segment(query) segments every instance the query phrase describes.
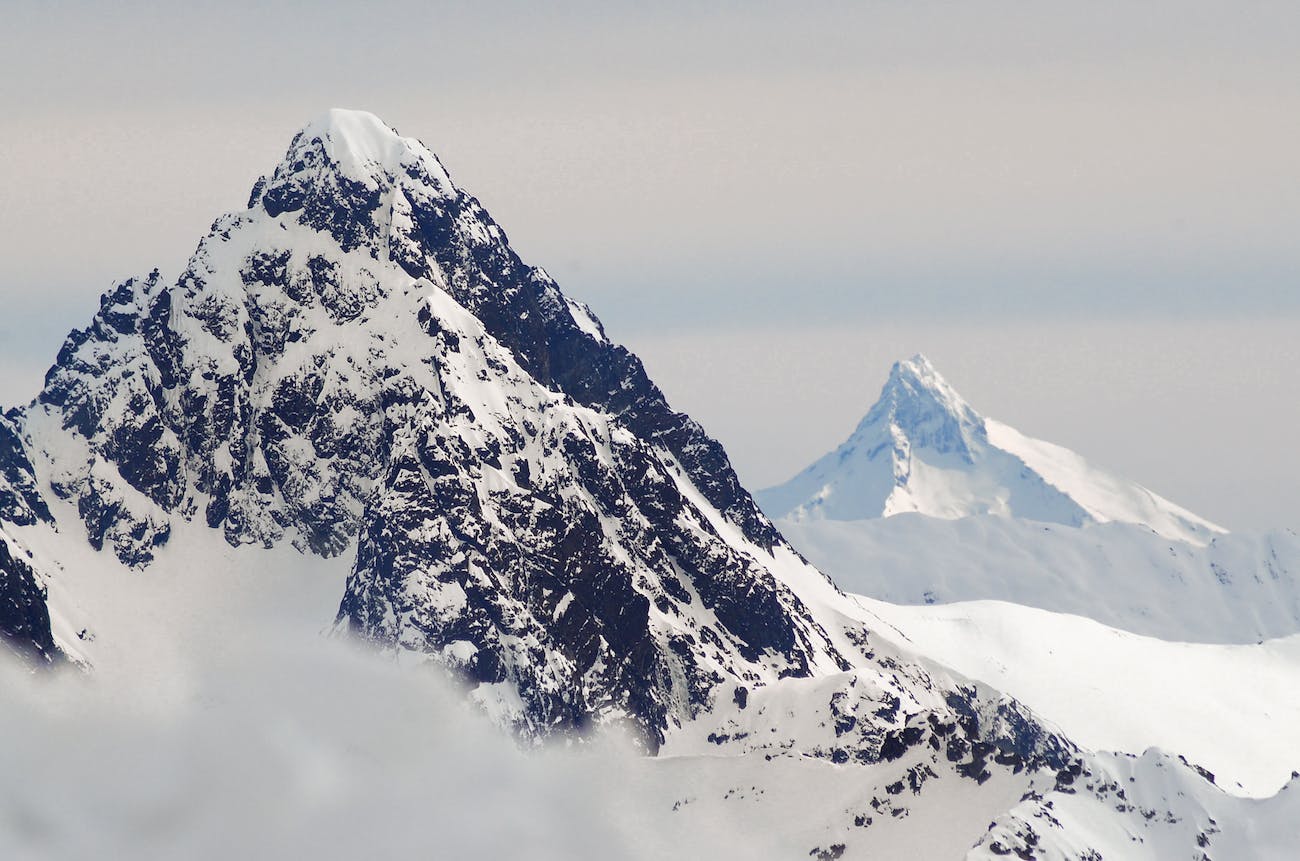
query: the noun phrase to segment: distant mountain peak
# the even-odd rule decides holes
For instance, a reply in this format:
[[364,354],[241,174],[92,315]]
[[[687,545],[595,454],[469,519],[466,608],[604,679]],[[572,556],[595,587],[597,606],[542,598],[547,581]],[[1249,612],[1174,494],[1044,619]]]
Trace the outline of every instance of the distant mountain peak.
[[1223,530],[1134,483],[1095,468],[1074,452],[1024,435],[977,412],[943,377],[924,355],[918,354],[894,364],[880,396],[844,444],[784,484],[757,494],[769,516],[799,520],[859,520],[912,512],[948,519],[974,515],[993,514],[1077,526],[1113,521],[1143,524],[1165,537],[1202,543]]
[[973,447],[986,437],[984,420],[938,372],[925,356],[919,353],[893,365],[880,397],[860,424],[852,439],[855,445],[875,449],[884,444],[906,442],[912,446],[927,446],[944,453],[956,453],[969,461]]
[[923,353],[917,353],[909,358],[900,360],[893,364],[887,384],[887,388],[904,383],[909,383],[936,393],[946,393],[957,401],[962,399],[939,373],[929,359]]
[[973,412],[967,403],[937,370],[926,356],[917,352],[912,357],[894,362],[877,405],[903,399],[928,399],[954,413]]

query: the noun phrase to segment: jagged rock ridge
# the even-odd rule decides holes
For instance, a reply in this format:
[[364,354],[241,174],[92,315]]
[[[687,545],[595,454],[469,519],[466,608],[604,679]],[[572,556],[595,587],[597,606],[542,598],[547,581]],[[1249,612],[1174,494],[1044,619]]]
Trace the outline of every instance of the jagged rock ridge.
[[0,642],[27,662],[39,665],[54,663],[60,659],[61,654],[53,639],[45,592],[29,559],[25,558],[21,550],[11,544],[9,538],[0,531]]
[[522,264],[480,203],[454,185],[432,152],[365,113],[334,110],[298,134],[276,171],[256,184],[247,210],[220,217],[174,284],[157,274],[126,280],[105,295],[91,325],[70,335],[34,404],[13,416],[18,435],[31,439],[32,472],[52,493],[74,505],[91,544],[135,567],[146,567],[180,520],[201,519],[234,544],[292,542],[305,551],[333,555],[355,548],[356,562],[340,605],[339,624],[384,646],[431,656],[464,676],[490,711],[533,734],[580,726],[591,720],[628,719],[656,746],[667,729],[699,712],[725,680],[749,686],[851,667],[850,658],[782,578],[804,579],[833,595],[833,587],[796,558],[740,485],[721,448],[692,420],[671,410],[634,355],[610,342],[588,308],[563,296],[545,272]]
[[[793,595],[751,556],[782,541],[739,484],[721,448],[692,419],[671,410],[634,355],[609,341],[588,308],[564,297],[546,273],[522,263],[477,200],[455,187],[434,155],[366,113],[334,110],[299,133],[275,173],[257,183],[246,210],[219,218],[175,284],[155,273],[123,282],[104,297],[92,325],[69,336],[36,402],[13,418],[39,442],[36,467],[56,495],[75,503],[92,546],[110,549],[126,564],[143,567],[169,539],[174,519],[201,517],[233,544],[287,541],[329,556],[357,545],[357,564],[340,608],[340,623],[383,644],[434,654],[500,699],[509,717],[536,729],[579,725],[595,714],[625,714],[656,739],[673,716],[689,715],[721,675],[806,675],[817,663],[843,663]],[[700,657],[699,637],[714,638],[736,665]]]
[[[875,618],[796,555],[740,486],[721,448],[687,417],[672,411],[633,355],[610,342],[588,308],[563,296],[545,272],[523,265],[479,203],[455,186],[431,152],[364,113],[334,110],[299,133],[279,167],[255,186],[246,210],[218,218],[179,278],[130,278],[106,293],[91,324],[68,337],[37,401],[0,422],[0,517],[16,529],[82,533],[110,567],[145,568],[198,520],[235,545],[292,544],[322,556],[356,554],[336,623],[388,649],[429,658],[453,670],[492,715],[532,737],[609,721],[631,722],[651,748],[869,766],[903,773],[915,797],[937,782],[1034,784],[1084,772],[1079,751],[1009,698],[920,662],[873,634]],[[17,636],[38,646],[48,639],[39,572],[13,565],[2,594],[19,594]],[[907,816],[893,777],[848,820],[866,829],[873,815]],[[1003,820],[994,854],[1025,835],[1020,812]]]
[[51,514],[36,482],[31,463],[15,422],[19,414],[0,414],[0,520],[22,526],[51,520]]

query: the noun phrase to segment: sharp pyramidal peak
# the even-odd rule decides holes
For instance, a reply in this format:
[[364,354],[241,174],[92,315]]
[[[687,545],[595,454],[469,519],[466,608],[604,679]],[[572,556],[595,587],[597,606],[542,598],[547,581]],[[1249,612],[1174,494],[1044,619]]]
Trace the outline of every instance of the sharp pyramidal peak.
[[1142,524],[1167,537],[1203,544],[1224,530],[1136,484],[1101,470],[1070,450],[1032,438],[976,412],[922,354],[894,364],[880,396],[848,439],[836,450],[824,456],[784,484],[757,494],[765,511],[776,518],[858,520],[911,512],[947,519],[992,514],[1077,526],[1114,521]]
[[[564,296],[544,271],[524,264],[479,202],[457,187],[431,151],[365,112],[333,110],[298,132],[275,172],[256,183],[246,210],[220,217],[174,284],[154,273],[124,281],[104,296],[92,324],[68,337],[36,401],[13,418],[51,495],[72,504],[88,541],[131,567],[144,568],[168,545],[177,521],[201,520],[235,545],[291,543],[308,553],[356,554],[337,624],[382,645],[433,656],[497,699],[507,720],[535,733],[575,727],[602,716],[626,717],[656,745],[669,721],[690,717],[719,678],[799,676],[841,660],[795,596],[761,561],[784,542],[740,486],[723,450],[691,418],[673,411],[632,354],[609,341],[589,308]],[[30,499],[26,460],[6,459],[5,504],[29,520],[44,513]],[[702,636],[715,637],[721,659],[688,647]]]
[[[688,767],[742,764],[750,792],[718,791],[725,805],[758,803],[797,774],[818,808],[781,839],[803,857],[891,856],[916,833],[941,838],[975,857],[1032,854],[1045,844],[1073,853],[1080,842],[1063,807],[1122,830],[1186,849],[1206,845],[1195,811],[1164,796],[1170,779],[1207,805],[1227,804],[1193,768],[1154,751],[1137,764],[1087,753],[1012,698],[921,658],[864,598],[844,594],[793,550],[739,482],[724,450],[689,417],[672,409],[634,354],[609,340],[593,312],[515,254],[501,228],[425,146],[361,111],[333,110],[301,129],[274,170],[255,184],[245,209],[218,217],[177,279],[154,272],[122,281],[104,295],[88,325],[68,335],[34,402],[0,416],[0,640],[34,666],[70,661],[130,673],[132,650],[113,647],[148,626],[184,625],[151,590],[190,585],[196,563],[217,587],[267,597],[276,575],[252,559],[311,559],[294,578],[330,569],[331,624],[380,652],[444,669],[489,717],[529,743],[613,724]],[[874,517],[909,510],[956,516],[977,511],[1037,516],[1078,524],[1124,515],[1197,535],[1214,528],[1141,489],[1090,469],[1075,456],[981,417],[919,356],[894,366],[881,398],[843,446],[766,499],[773,512],[803,517]],[[239,637],[241,618],[208,621],[221,636]],[[714,811],[701,793],[664,806]],[[954,799],[967,806],[954,831]]]
[[[61,536],[83,536],[106,566],[140,571],[163,559],[201,523],[234,547],[291,545],[306,554],[353,559],[334,625],[388,652],[415,656],[446,668],[496,721],[533,740],[604,724],[628,725],[649,748],[726,745],[735,751],[790,751],[802,724],[758,734],[736,728],[769,713],[763,703],[800,678],[837,710],[863,716],[801,747],[801,755],[838,760],[849,746],[866,762],[920,748],[928,732],[903,728],[930,715],[945,734],[960,725],[961,749],[949,757],[984,775],[978,741],[1017,751],[1005,767],[1064,762],[1071,747],[989,693],[928,672],[899,673],[887,647],[870,639],[859,607],[793,551],[740,485],[723,449],[690,418],[671,409],[636,357],[608,339],[591,309],[565,296],[542,270],[523,264],[480,203],[455,185],[431,151],[363,112],[334,110],[297,133],[281,163],[254,187],[247,209],[219,217],[175,282],[154,273],[125,280],[104,295],[90,325],[68,336],[39,396],[0,426],[16,443],[1,464],[7,532],[56,526]],[[92,666],[101,643],[82,631],[58,643]]]

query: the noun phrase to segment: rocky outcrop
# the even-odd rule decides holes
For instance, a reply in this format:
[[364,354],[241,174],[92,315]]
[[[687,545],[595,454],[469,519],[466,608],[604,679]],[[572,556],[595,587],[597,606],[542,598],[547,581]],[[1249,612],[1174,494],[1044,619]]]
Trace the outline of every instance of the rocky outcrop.
[[53,639],[45,592],[30,562],[18,548],[11,545],[9,539],[0,532],[0,642],[27,662],[37,665],[46,665],[59,661],[61,654]]
[[273,174],[257,183],[247,210],[220,217],[174,284],[152,274],[124,281],[105,295],[92,324],[68,337],[35,403],[19,418],[24,432],[38,436],[51,491],[75,504],[90,543],[136,568],[148,565],[179,519],[201,519],[234,544],[292,542],[307,553],[357,555],[338,616],[340,625],[384,646],[427,654],[460,674],[493,710],[531,734],[580,727],[593,720],[627,720],[655,747],[666,729],[700,711],[721,680],[763,682],[845,662],[798,598],[762,561],[783,541],[740,485],[722,449],[693,420],[672,410],[633,354],[610,342],[587,307],[565,297],[545,273],[522,263],[479,202],[455,186],[432,153],[365,114],[337,110],[302,130]]
[[19,433],[18,423],[21,419],[21,413],[12,410],[9,414],[0,414],[0,520],[22,526],[52,519],[48,506],[41,494],[33,473],[33,468]]
[[[291,542],[306,553],[356,553],[336,624],[384,649],[417,655],[448,667],[490,713],[531,739],[608,722],[625,723],[654,750],[698,716],[796,680],[852,679],[834,701],[858,728],[832,749],[872,762],[919,743],[908,728],[928,714],[947,726],[981,705],[949,679],[907,675],[872,652],[853,604],[793,552],[741,487],[722,449],[691,418],[673,411],[634,355],[610,341],[589,308],[564,296],[545,272],[523,264],[479,202],[455,186],[433,153],[366,114],[335,110],[297,134],[280,166],[254,187],[247,209],[219,218],[174,283],[152,274],[123,282],[105,295],[92,322],[68,337],[37,401],[17,417],[18,431],[42,442],[33,448],[51,492],[74,504],[89,542],[132,568],[148,566],[180,521],[201,520],[235,545]],[[1030,727],[999,735],[1010,748],[1042,746]],[[971,744],[994,735],[987,721],[964,732]]]

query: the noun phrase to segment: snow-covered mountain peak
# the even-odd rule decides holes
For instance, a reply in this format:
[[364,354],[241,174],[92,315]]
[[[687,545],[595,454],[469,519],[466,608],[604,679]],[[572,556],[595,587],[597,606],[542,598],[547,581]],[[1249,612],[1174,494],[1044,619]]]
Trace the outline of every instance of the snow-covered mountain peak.
[[651,747],[710,703],[726,680],[746,685],[844,668],[845,659],[787,580],[805,581],[814,594],[837,595],[828,580],[797,558],[741,486],[721,446],[688,417],[673,411],[634,355],[605,337],[597,319],[542,272],[522,262],[480,202],[454,185],[428,149],[364,113],[334,110],[300,131],[270,178],[259,183],[246,210],[219,217],[175,283],[153,276],[125,281],[106,295],[90,325],[69,335],[35,403],[0,426],[0,518],[18,525],[44,519],[35,502],[59,500],[60,529],[138,569],[185,550],[182,534],[198,521],[218,531],[232,547],[291,545],[321,556],[354,558],[335,623],[382,646],[425,655],[477,686],[475,697],[501,722],[538,736],[597,721],[629,721]]
[[430,173],[440,186],[449,184],[450,180],[432,152],[416,138],[404,137],[374,114],[359,110],[332,108],[310,122],[299,131],[281,167],[294,170],[304,151],[319,145],[331,164],[350,178],[363,181],[369,185],[391,185],[394,177],[411,164],[433,169]]
[[[476,238],[490,244],[499,239],[475,201],[460,191],[434,153],[417,139],[402,136],[371,113],[334,108],[301,128],[272,174],[257,181],[249,200],[249,217],[260,218],[263,212],[287,227],[294,223],[315,232],[330,234],[345,253],[361,248],[377,259],[392,259],[415,277],[438,278],[437,267],[430,267],[425,259],[432,247],[443,247],[462,229],[478,234]],[[443,221],[442,231],[422,236],[422,229],[435,220]]]
[[958,408],[968,408],[966,402],[937,370],[925,355],[918,353],[909,358],[895,362],[891,369],[883,394],[888,395],[895,394],[900,388],[928,395]]
[[[248,727],[255,757],[268,750],[261,727],[302,724],[349,693],[293,657],[333,620],[399,660],[441,665],[493,720],[531,740],[619,725],[669,757],[649,775],[665,792],[642,804],[634,797],[608,820],[659,809],[675,820],[778,823],[780,857],[1099,857],[1082,843],[1104,828],[1106,857],[1186,857],[1219,833],[1198,817],[1232,809],[1193,768],[1157,753],[1144,757],[1141,769],[1097,758],[976,677],[951,673],[917,653],[885,611],[840,590],[787,543],[736,478],[724,449],[668,403],[632,353],[608,339],[592,312],[524,262],[477,200],[452,183],[435,156],[368,113],[333,110],[299,132],[243,210],[218,217],[177,280],[156,273],[116,284],[84,327],[69,334],[33,403],[0,415],[0,651],[13,646],[32,667],[64,660],[91,667],[114,702],[128,703],[133,720],[89,707],[89,727],[141,724],[151,744],[190,703],[228,740],[230,727]],[[980,417],[921,356],[896,364],[879,404],[816,476],[814,505],[836,514],[997,511],[1082,524],[1116,498],[1151,523],[1181,513],[1155,497],[1153,512],[1122,495],[1142,490],[1089,473],[1076,457]],[[341,751],[368,737],[383,743],[363,753],[380,767],[343,775],[358,791],[326,811],[387,805],[367,776],[388,787],[394,761],[425,785],[434,756],[413,763],[394,725],[348,715]],[[53,739],[53,750],[23,757],[53,764],[78,729],[58,726],[66,686],[58,685],[52,734],[28,730],[50,722],[20,700],[0,716],[18,745]],[[444,727],[427,697],[388,699],[376,714],[395,715],[416,731]],[[272,673],[248,688],[196,687],[195,680],[229,668],[246,680],[250,655]],[[290,689],[309,712],[262,708],[268,692]],[[24,810],[60,809],[64,779]],[[266,808],[287,833],[312,830],[273,806]],[[941,835],[944,846],[916,849],[914,836]],[[1215,842],[1215,857],[1259,857]],[[212,717],[208,705],[237,702],[241,711]],[[427,846],[428,828],[413,831],[410,845]],[[680,849],[686,858],[736,854]]]
[[938,372],[924,355],[918,354],[894,364],[880,397],[860,424],[851,441],[855,447],[866,446],[870,451],[885,445],[929,446],[940,452],[953,453],[969,461],[972,451],[986,436],[984,420]]
[[397,149],[414,142],[404,138],[377,116],[367,111],[341,108],[331,108],[309,122],[299,132],[308,139],[319,138],[326,141],[331,155],[338,157],[348,152],[382,163]]
[[1093,467],[1073,451],[1024,436],[1011,427],[979,415],[921,354],[894,364],[880,396],[851,435],[839,448],[814,463],[787,483],[760,493],[757,499],[771,516],[796,520],[858,520],[911,512],[949,519],[982,514],[1004,515],[1076,526],[1114,521],[1141,524],[1166,537],[1202,544],[1224,530],[1136,484]]

